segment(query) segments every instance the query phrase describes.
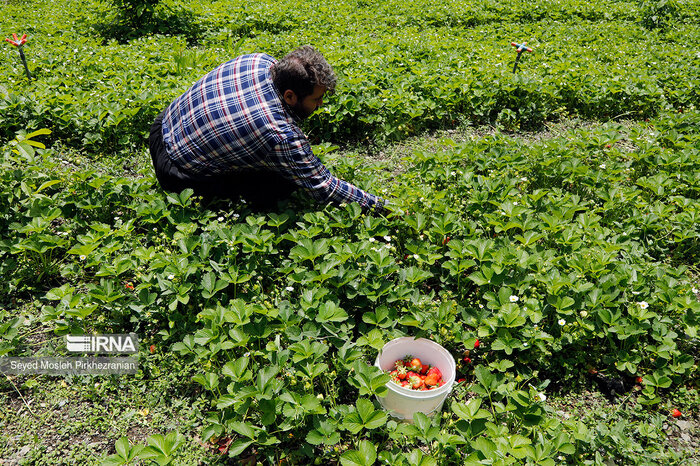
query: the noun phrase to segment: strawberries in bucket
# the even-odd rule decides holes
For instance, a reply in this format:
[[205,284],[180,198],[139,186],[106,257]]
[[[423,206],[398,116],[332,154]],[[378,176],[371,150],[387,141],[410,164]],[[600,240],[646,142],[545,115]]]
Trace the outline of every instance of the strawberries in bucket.
[[444,385],[445,381],[443,380],[441,371],[435,366],[425,364],[418,358],[407,355],[402,359],[396,360],[394,364],[395,368],[389,372],[393,382],[405,388],[415,390],[430,390]]

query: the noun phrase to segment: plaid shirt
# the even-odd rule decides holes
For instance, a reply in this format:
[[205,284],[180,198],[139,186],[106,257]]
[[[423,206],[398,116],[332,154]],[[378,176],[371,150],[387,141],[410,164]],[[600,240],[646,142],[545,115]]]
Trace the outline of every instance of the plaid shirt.
[[203,77],[166,109],[163,120],[163,140],[168,154],[173,162],[184,172],[203,176],[224,174],[242,169],[275,171],[307,191],[318,201],[341,203],[359,202],[364,208],[384,204],[384,200],[333,176],[313,153],[306,137],[298,126],[294,116],[284,104],[272,82],[269,69],[277,61],[267,54],[253,54],[239,57],[221,65]]

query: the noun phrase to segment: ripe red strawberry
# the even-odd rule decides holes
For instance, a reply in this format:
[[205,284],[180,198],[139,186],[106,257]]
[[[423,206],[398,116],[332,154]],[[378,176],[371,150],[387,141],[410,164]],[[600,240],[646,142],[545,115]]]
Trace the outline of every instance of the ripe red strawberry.
[[438,385],[440,378],[437,373],[433,373],[426,376],[424,381],[425,385],[432,387]]
[[451,238],[448,236],[446,236],[443,240],[442,244],[445,245],[449,242]]
[[424,375],[427,373],[430,367],[429,365],[423,364],[422,363],[420,373]]
[[459,379],[458,379],[457,383],[462,383],[466,381],[466,379],[465,378],[461,378]]
[[409,363],[408,365],[409,369],[415,372],[420,372],[422,368],[422,364],[419,358],[413,358]]
[[671,414],[674,418],[678,418],[682,416],[682,412],[675,408],[674,408]]
[[465,357],[464,360],[465,363],[470,364],[471,364],[472,361],[471,358],[467,357]]
[[151,344],[153,345],[150,345],[149,350],[151,354],[155,353],[155,349],[156,349],[155,345]]
[[433,366],[427,372],[426,377],[431,375],[434,374],[436,375],[438,379],[441,379],[442,378],[442,374],[440,370],[437,367]]
[[218,451],[223,454],[227,453],[232,442],[233,442],[233,438],[221,438],[223,439],[219,439],[216,443],[218,447]]
[[635,380],[636,380],[636,383],[641,384],[642,384],[643,380],[641,376],[637,376]]
[[408,372],[405,366],[401,365],[402,366],[397,366],[396,373],[397,371],[397,378],[400,380],[405,380],[407,377],[407,372]]
[[479,347],[480,346],[480,342],[478,338],[477,338],[474,344],[474,347],[475,349]]
[[414,389],[418,389],[422,387],[424,384],[423,378],[422,380],[421,377],[417,375],[414,375],[409,377],[409,382],[410,386]]

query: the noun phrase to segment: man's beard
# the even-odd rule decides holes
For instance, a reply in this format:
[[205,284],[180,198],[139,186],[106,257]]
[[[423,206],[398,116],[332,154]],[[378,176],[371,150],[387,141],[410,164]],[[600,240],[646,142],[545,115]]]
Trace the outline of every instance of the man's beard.
[[312,113],[313,115],[313,111],[309,112],[303,108],[303,106],[299,103],[291,107],[292,110],[296,115],[299,119],[304,120],[311,116]]

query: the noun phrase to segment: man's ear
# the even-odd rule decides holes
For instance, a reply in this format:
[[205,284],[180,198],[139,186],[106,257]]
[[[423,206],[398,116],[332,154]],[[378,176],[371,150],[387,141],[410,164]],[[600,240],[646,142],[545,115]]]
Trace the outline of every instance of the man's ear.
[[298,98],[294,91],[288,89],[284,91],[283,96],[284,101],[290,106],[295,106],[297,103]]

